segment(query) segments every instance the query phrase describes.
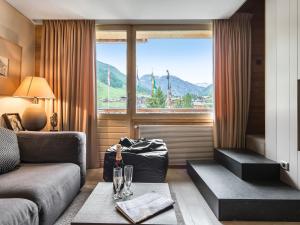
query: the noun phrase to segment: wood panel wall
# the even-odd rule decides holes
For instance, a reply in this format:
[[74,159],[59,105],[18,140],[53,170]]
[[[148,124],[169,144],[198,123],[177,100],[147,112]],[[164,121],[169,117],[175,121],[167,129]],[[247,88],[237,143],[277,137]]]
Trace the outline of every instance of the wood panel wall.
[[98,165],[103,166],[104,158],[104,154],[105,152],[111,145],[119,143],[120,138],[125,137],[130,137],[130,130],[131,124],[129,120],[119,119],[102,119],[100,114],[99,116],[98,114],[97,123],[97,133],[96,135],[97,139],[96,143],[98,151]]
[[251,77],[251,87],[249,115],[247,129],[247,134],[265,134],[265,0],[248,0],[237,12],[245,12],[253,14],[252,21],[252,64],[251,68],[252,72]]
[[[207,132],[203,132],[195,133],[196,136],[201,139],[201,134],[205,141],[204,146],[197,151],[192,153],[197,154],[198,159],[211,159],[213,151],[213,134],[212,130],[213,124],[212,119],[200,119],[192,120],[180,118],[172,119],[152,118],[155,116],[147,116],[144,118],[136,119],[123,115],[117,116],[119,115],[111,116],[98,114],[97,125],[97,138],[98,160],[100,166],[103,167],[104,158],[104,154],[107,149],[113,144],[117,144],[122,137],[139,138],[140,131],[138,127],[142,126],[153,125],[164,127],[171,126],[176,126],[178,127],[190,125],[198,126],[205,130],[205,126],[208,129]],[[177,149],[178,160],[172,165],[182,165],[184,164],[181,157],[187,154],[187,148]],[[164,139],[170,136],[176,135],[176,131],[175,131],[168,134],[166,133],[162,135],[160,133],[159,137]],[[190,133],[182,134],[186,131],[178,129],[177,133],[180,133],[182,136],[192,136]],[[143,136],[145,137],[152,138],[149,136]],[[186,140],[188,141],[191,139],[187,138]],[[198,146],[202,144],[197,143]],[[162,130],[163,132],[167,130]],[[176,141],[180,141],[179,139]],[[170,147],[172,148],[172,144]]]

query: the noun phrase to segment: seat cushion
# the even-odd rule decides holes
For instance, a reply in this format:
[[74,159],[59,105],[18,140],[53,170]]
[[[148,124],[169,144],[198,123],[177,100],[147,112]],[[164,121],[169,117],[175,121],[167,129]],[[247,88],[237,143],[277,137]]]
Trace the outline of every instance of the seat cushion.
[[0,176],[0,198],[24,198],[33,201],[38,206],[39,214],[39,220],[41,225],[52,225],[59,216],[70,203],[80,190],[80,170],[79,166],[71,163],[55,163],[51,164],[21,164],[20,168],[11,172],[4,174]]
[[15,133],[12,131],[4,128],[0,128],[0,174],[3,174],[8,172],[14,169],[20,162],[20,155],[17,138]]
[[13,198],[9,198],[5,199],[0,199],[0,224],[3,225],[38,225],[39,223],[38,212],[38,208],[36,204],[31,201],[25,199]]

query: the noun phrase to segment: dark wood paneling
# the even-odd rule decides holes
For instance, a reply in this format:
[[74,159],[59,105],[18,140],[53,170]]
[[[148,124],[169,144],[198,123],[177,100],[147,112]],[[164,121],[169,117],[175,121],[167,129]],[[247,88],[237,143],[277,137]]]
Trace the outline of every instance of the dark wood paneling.
[[250,104],[247,131],[248,134],[265,134],[265,0],[248,0],[237,12],[247,12],[253,14],[252,21],[252,64],[251,68],[252,72],[251,83]]

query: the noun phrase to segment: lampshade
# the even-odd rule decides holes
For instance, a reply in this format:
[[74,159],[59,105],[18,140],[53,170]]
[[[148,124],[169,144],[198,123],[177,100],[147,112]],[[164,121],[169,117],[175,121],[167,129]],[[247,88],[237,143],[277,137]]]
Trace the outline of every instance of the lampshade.
[[50,99],[54,99],[55,97],[48,83],[45,78],[31,76],[27,76],[22,82],[13,95],[15,97],[33,98]]

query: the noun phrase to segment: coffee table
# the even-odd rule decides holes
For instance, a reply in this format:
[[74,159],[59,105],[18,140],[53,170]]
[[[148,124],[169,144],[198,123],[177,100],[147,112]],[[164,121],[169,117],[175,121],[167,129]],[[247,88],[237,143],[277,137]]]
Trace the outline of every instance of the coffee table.
[[[73,225],[118,225],[131,224],[128,220],[119,213],[115,208],[115,203],[113,199],[113,186],[111,182],[100,182],[93,191],[71,223]],[[148,192],[154,191],[168,197],[171,197],[169,187],[167,183],[133,183],[132,186],[133,195],[132,198],[139,196]],[[149,225],[177,225],[177,221],[174,208],[172,208],[143,222],[140,224]]]

